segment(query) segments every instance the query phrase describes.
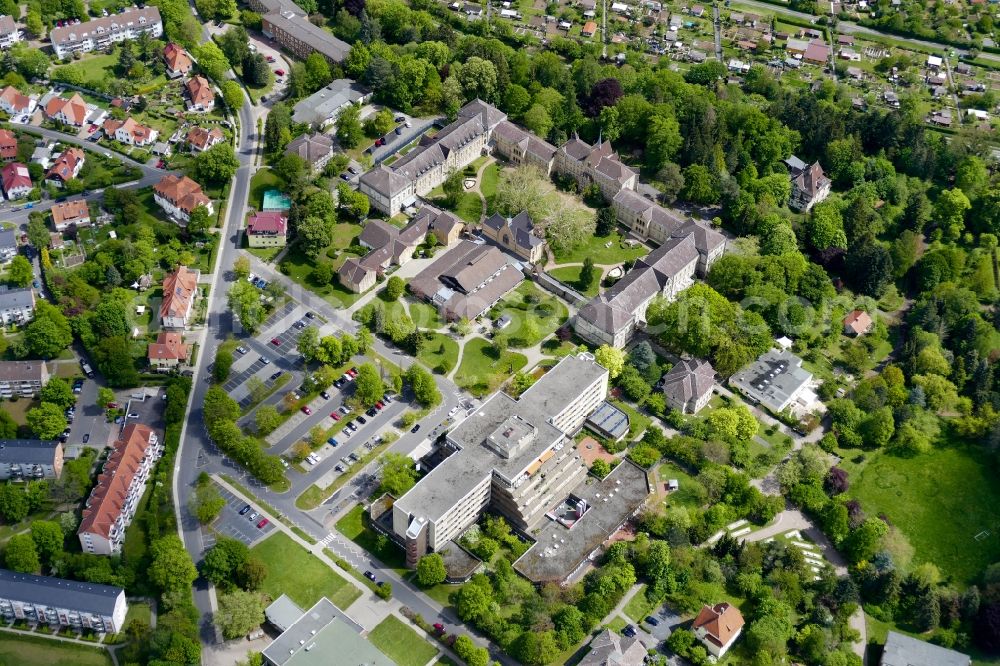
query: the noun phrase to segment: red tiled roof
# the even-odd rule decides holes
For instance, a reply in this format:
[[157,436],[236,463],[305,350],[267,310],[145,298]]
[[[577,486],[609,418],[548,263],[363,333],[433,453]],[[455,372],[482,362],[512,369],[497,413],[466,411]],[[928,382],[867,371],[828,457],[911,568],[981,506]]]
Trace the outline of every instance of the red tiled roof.
[[183,266],[179,266],[175,272],[168,274],[163,283],[163,296],[160,309],[160,319],[167,317],[182,317],[186,315],[197,290],[197,274]]
[[738,608],[728,603],[724,602],[711,606],[704,606],[692,625],[692,629],[702,628],[706,633],[707,638],[720,647],[727,646],[744,626],[744,620]]
[[0,100],[5,101],[12,106],[15,111],[25,111],[30,107],[31,100],[28,96],[24,95],[15,88],[11,86],[6,86],[0,94]]
[[208,80],[200,76],[196,76],[185,82],[185,87],[188,92],[192,104],[208,105],[214,102],[214,93]]
[[185,50],[176,43],[170,42],[164,49],[163,54],[167,67],[172,71],[184,73],[188,72],[192,66],[192,61]]
[[51,209],[52,218],[54,223],[57,227],[66,224],[75,223],[82,219],[89,219],[90,214],[87,202],[83,199],[72,200],[54,205]]
[[83,512],[83,518],[78,532],[98,534],[106,538],[110,538],[110,530],[125,507],[129,487],[141,467],[141,462],[149,447],[149,440],[154,431],[149,426],[142,424],[129,424],[114,445],[114,449],[104,466],[101,474]]
[[75,125],[81,125],[86,121],[87,112],[86,103],[78,93],[75,93],[68,99],[60,97],[55,97],[50,100],[46,106],[45,110],[46,116],[53,117],[62,112],[69,122]]
[[76,170],[77,164],[85,159],[83,151],[79,148],[72,147],[66,150],[59,156],[50,168],[47,174],[47,178],[56,178],[64,182],[73,178]]
[[846,316],[843,322],[844,326],[849,328],[857,334],[861,334],[866,332],[871,328],[873,321],[870,315],[866,312],[862,310],[855,310]]
[[187,142],[191,145],[201,150],[222,140],[224,136],[222,132],[218,127],[214,127],[210,130],[200,127],[194,127],[189,132],[187,136]]
[[285,234],[287,226],[287,216],[283,213],[279,211],[265,211],[257,213],[250,217],[247,223],[247,234]]
[[6,165],[0,172],[0,181],[5,192],[9,192],[13,189],[24,187],[31,188],[32,184],[29,173],[28,167],[23,164],[14,162]]
[[158,334],[156,342],[148,344],[148,358],[150,362],[157,360],[178,360],[185,361],[189,358],[190,350],[190,345],[184,344],[182,334],[178,332],[166,332],[162,331]]
[[104,132],[109,138],[113,138],[119,129],[124,129],[127,133],[131,135],[133,142],[140,143],[147,141],[152,134],[153,130],[140,124],[131,117],[128,117],[125,121],[121,121],[113,119],[109,119],[104,122],[103,127]]
[[154,187],[155,192],[189,214],[199,206],[207,206],[212,202],[203,192],[199,184],[186,176],[177,176],[169,173],[161,179]]

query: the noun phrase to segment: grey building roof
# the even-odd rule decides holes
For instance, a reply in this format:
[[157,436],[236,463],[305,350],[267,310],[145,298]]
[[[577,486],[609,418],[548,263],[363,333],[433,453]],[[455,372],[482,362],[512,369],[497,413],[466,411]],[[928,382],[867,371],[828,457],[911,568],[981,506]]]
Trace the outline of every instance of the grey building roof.
[[5,229],[0,231],[0,249],[17,248],[17,237],[14,229]]
[[673,238],[657,248],[645,257],[637,261],[632,270],[605,292],[580,309],[578,316],[612,334],[628,323],[633,314],[640,306],[662,290],[667,284],[698,256],[694,238],[689,234],[680,238]]
[[648,651],[638,638],[630,638],[620,635],[609,629],[607,629],[592,639],[590,646],[590,652],[579,662],[577,666],[643,666]]
[[517,247],[529,252],[534,248],[544,243],[544,240],[533,233],[535,227],[527,211],[522,211],[510,219],[496,213],[485,220],[483,224],[496,231],[505,227],[509,229]]
[[545,522],[538,532],[535,544],[513,564],[514,569],[534,582],[538,583],[562,581],[572,574],[604,541],[644,505],[649,489],[646,472],[628,460],[623,460],[604,480],[589,477],[571,493],[576,498],[585,501],[589,508],[572,526],[572,531],[555,519]]
[[355,664],[368,664],[372,666],[394,666],[394,662],[386,657],[360,636],[362,627],[338,609],[324,596],[313,607],[306,611],[263,651],[266,661],[280,666],[308,666],[333,663]]
[[972,660],[969,656],[956,651],[935,645],[894,631],[889,631],[881,661],[881,666],[969,666]]
[[325,134],[319,133],[313,133],[309,134],[302,134],[291,141],[286,148],[285,155],[293,154],[297,155],[312,165],[329,155],[333,149],[334,143],[331,137]]
[[57,453],[62,445],[56,441],[18,439],[16,440],[0,440],[0,464],[15,464],[50,465],[54,463]]
[[587,419],[585,425],[603,436],[610,437],[616,441],[627,435],[629,428],[629,415],[605,400]]
[[295,123],[321,124],[334,117],[347,105],[361,102],[369,93],[367,89],[351,80],[347,79],[337,79],[308,97],[297,102],[293,108],[292,118]]
[[11,288],[4,285],[0,285],[0,308],[18,308],[31,307],[34,303],[34,297],[31,287],[19,288]]
[[350,45],[336,37],[331,33],[311,23],[300,8],[298,12],[292,10],[278,11],[267,14],[264,18],[269,22],[328,58],[336,62],[342,62],[347,56],[350,50]]
[[691,236],[694,238],[695,246],[699,253],[705,255],[710,254],[727,243],[724,235],[711,228],[693,221],[689,221],[682,226],[674,230],[672,238],[682,238],[686,236]]
[[546,141],[508,121],[503,121],[496,126],[493,131],[494,135],[499,137],[511,144],[517,145],[529,155],[542,162],[548,162],[552,160],[558,149]]
[[17,25],[12,16],[4,15],[0,17],[0,35],[6,35],[14,32],[18,30]]
[[67,580],[58,578],[19,573],[0,568],[0,588],[4,597],[41,605],[64,608],[105,616],[113,615],[117,598],[125,593],[122,588],[113,586]]
[[766,352],[750,365],[730,377],[730,384],[736,387],[749,398],[762,404],[773,411],[781,411],[795,394],[812,379],[811,373],[801,367],[802,360],[787,350],[772,350]]
[[0,361],[0,381],[41,381],[44,365],[44,361],[40,360],[33,360],[31,361]]
[[389,198],[406,189],[410,183],[409,179],[392,169],[383,165],[379,165],[363,174],[358,181],[376,192],[380,193]]
[[693,359],[680,362],[674,366],[663,377],[663,392],[676,403],[685,404],[693,399],[697,399],[712,391],[715,383],[715,373],[710,363],[703,360]]
[[265,610],[266,620],[280,630],[285,631],[295,623],[305,612],[285,594],[282,594],[269,605]]
[[[501,392],[494,394],[470,416],[453,427],[447,439],[459,449],[433,470],[394,504],[404,512],[436,521],[485,478],[494,473],[510,481],[517,479],[543,453],[565,436],[549,419],[560,413],[578,396],[578,392],[600,378],[608,371],[589,357],[567,356],[517,399]],[[505,446],[498,441],[497,432],[506,424],[517,425],[517,430],[528,434],[515,445]]]

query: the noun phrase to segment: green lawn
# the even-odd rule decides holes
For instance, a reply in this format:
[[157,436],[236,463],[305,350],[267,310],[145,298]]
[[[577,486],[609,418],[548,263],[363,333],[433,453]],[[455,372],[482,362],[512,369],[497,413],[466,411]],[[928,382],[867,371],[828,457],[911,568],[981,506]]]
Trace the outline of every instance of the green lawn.
[[647,416],[637,411],[632,405],[620,400],[612,400],[611,403],[628,414],[630,426],[628,437],[635,438],[642,434],[648,428],[651,423],[651,419]]
[[627,624],[628,624],[626,620],[620,616],[616,616],[604,626],[608,628],[617,633],[620,634]]
[[656,608],[661,602],[651,603],[647,600],[646,595],[647,585],[642,585],[638,592],[633,596],[625,606],[623,610],[626,616],[638,624]]
[[357,504],[352,510],[337,522],[336,526],[337,530],[384,563],[404,575],[408,572],[405,566],[405,556],[401,549],[387,539],[379,539],[379,535],[367,526],[368,519],[362,506]]
[[[632,248],[622,242],[623,237],[616,230],[608,236],[604,237],[591,236],[579,247],[568,253],[555,253],[556,263],[582,263],[588,255],[596,264],[615,264],[623,262],[628,259],[636,259],[648,253],[648,249],[642,245]],[[610,243],[610,247],[605,246]]]
[[436,371],[443,363],[449,372],[458,365],[459,347],[458,343],[446,334],[438,333],[431,333],[431,339],[425,339],[418,354],[417,358],[431,369]]
[[484,169],[480,183],[480,191],[485,199],[487,204],[487,214],[491,214],[494,212],[493,208],[499,176],[499,166],[494,162]]
[[410,317],[418,328],[425,329],[429,328],[434,329],[439,329],[444,326],[444,322],[440,318],[437,308],[429,304],[421,302],[410,302],[409,307]]
[[[335,276],[333,283],[322,285],[316,284],[311,276],[316,264],[317,259],[311,259],[301,252],[297,244],[293,244],[287,251],[280,264],[280,270],[301,286],[317,294],[336,307],[349,307],[361,296],[341,286]],[[343,254],[338,257],[339,264],[343,263]],[[335,268],[340,266],[334,262]]]
[[274,599],[284,593],[302,608],[309,608],[324,596],[330,599],[338,608],[345,609],[362,594],[357,588],[307,551],[282,532],[276,531],[271,536],[252,548],[252,552],[267,564],[268,574],[261,591]]
[[478,224],[482,215],[482,202],[479,196],[473,192],[464,192],[454,210],[457,215],[469,224]]
[[594,273],[590,282],[586,287],[579,284],[582,266],[568,266],[552,269],[547,271],[550,276],[563,283],[582,294],[588,297],[593,297],[598,294],[601,275],[600,269],[595,269]]
[[[841,464],[850,474],[851,486],[847,496],[859,500],[867,515],[884,514],[907,538],[915,551],[915,563],[929,561],[937,565],[946,579],[961,587],[971,584],[986,566],[1000,560],[1000,520],[994,508],[1000,504],[1000,481],[981,448],[965,444],[940,442],[932,452],[910,458],[899,457],[880,452],[865,454],[867,459],[859,464],[855,462],[857,452],[849,452]],[[977,541],[975,536],[984,532],[989,535]]]
[[149,603],[141,602],[134,603],[130,603],[128,609],[124,626],[128,626],[132,619],[137,619],[148,624],[151,618],[151,608]]
[[[511,317],[511,324],[503,331],[508,335],[512,346],[522,348],[533,347],[550,335],[569,318],[569,312],[565,305],[554,296],[542,291],[531,282],[525,281],[491,311],[491,317],[497,317],[502,314]],[[535,326],[535,332],[525,331],[525,322],[531,320]]]
[[373,629],[367,639],[376,647],[400,666],[425,666],[438,652],[437,648],[426,641],[411,628],[394,616],[390,615]]
[[250,186],[250,192],[248,205],[258,210],[262,209],[264,192],[270,189],[275,189],[282,190],[285,186],[284,180],[271,169],[264,168],[257,171],[251,179]]
[[477,337],[472,339],[465,345],[460,366],[454,378],[456,384],[479,397],[493,392],[508,378],[527,364],[527,358],[522,354],[508,350],[498,360],[489,340]]
[[666,502],[668,506],[678,505],[693,508],[698,508],[703,505],[706,497],[706,492],[703,485],[694,477],[690,475],[673,462],[667,462],[660,466],[659,471],[660,481],[664,483],[675,478],[679,483],[679,489],[667,496]]
[[113,663],[107,652],[103,649],[67,643],[41,637],[16,635],[4,632],[0,634],[0,663],[21,666],[109,666]]

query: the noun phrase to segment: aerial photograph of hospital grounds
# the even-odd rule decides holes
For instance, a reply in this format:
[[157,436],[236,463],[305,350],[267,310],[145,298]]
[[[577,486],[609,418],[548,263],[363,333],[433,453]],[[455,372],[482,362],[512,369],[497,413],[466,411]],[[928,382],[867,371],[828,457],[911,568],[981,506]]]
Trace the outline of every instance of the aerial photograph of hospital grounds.
[[1000,666],[1000,270],[999,7],[990,0],[723,0],[703,4],[679,0],[150,0],[0,0],[0,666],[487,666],[491,665]]

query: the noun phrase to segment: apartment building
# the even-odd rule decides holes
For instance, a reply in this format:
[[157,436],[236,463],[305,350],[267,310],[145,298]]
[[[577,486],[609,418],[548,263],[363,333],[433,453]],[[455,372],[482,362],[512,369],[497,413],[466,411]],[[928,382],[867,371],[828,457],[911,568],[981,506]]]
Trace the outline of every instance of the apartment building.
[[83,23],[54,28],[49,34],[55,55],[60,59],[67,59],[74,53],[105,49],[114,43],[135,39],[144,32],[154,39],[163,36],[163,26],[159,9],[152,5],[141,8],[132,7],[124,9],[120,13],[93,19]]
[[50,377],[45,361],[37,360],[29,361],[0,361],[0,398],[23,397],[31,397],[37,394]]
[[0,440],[0,480],[7,480],[59,479],[64,461],[62,443],[54,441],[18,439],[16,440]]
[[184,266],[178,266],[177,270],[165,276],[163,284],[163,296],[160,309],[161,326],[168,329],[184,329],[190,321],[194,302],[197,295],[197,286],[200,273],[198,270],[191,270]]
[[588,354],[566,357],[517,399],[500,392],[493,395],[476,412],[450,429],[443,446],[448,457],[392,505],[392,530],[405,544],[410,567],[426,552],[439,550],[473,523],[488,506],[503,515],[520,530],[531,530],[543,520],[548,509],[578,485],[588,472],[571,439],[587,418],[603,401],[608,391],[608,372]]
[[462,169],[488,150],[491,133],[498,124],[506,120],[506,115],[491,105],[477,99],[467,104],[459,110],[457,119],[432,138],[423,140],[421,144],[390,166],[381,165],[361,176],[358,189],[368,196],[373,207],[389,215],[415,203],[418,197],[423,196],[442,183],[452,171]]
[[0,285],[0,323],[5,326],[14,325],[23,325],[33,320],[35,305],[35,296],[34,291],[31,287],[17,288],[12,288],[5,285]]
[[96,485],[86,503],[78,533],[83,552],[101,555],[111,555],[121,551],[126,529],[131,522],[138,504],[145,490],[147,481],[155,463],[164,451],[157,434],[146,424],[133,423],[126,426],[113,446],[113,450],[103,468]]
[[336,37],[330,32],[312,24],[308,19],[308,14],[291,0],[250,0],[249,4],[252,10],[262,15],[262,32],[268,37],[273,39],[283,48],[304,61],[312,52],[318,52],[334,64],[339,64],[346,58],[350,50],[350,45]]
[[56,627],[67,626],[80,630],[89,629],[101,633],[118,633],[123,631],[128,608],[124,589],[118,587],[15,572],[0,568],[0,613],[7,622],[19,620]]
[[19,29],[13,17],[8,15],[4,15],[0,17],[0,49],[8,49],[23,39],[24,35],[23,31]]

